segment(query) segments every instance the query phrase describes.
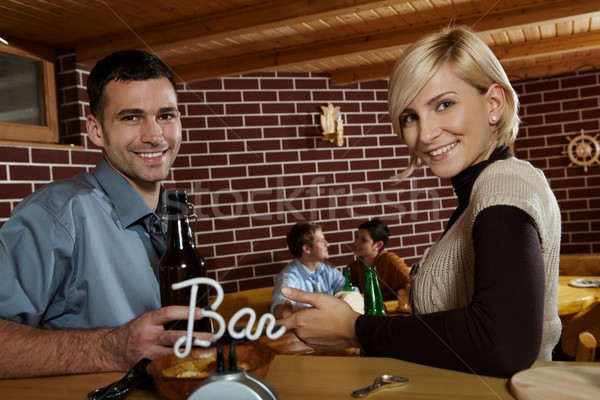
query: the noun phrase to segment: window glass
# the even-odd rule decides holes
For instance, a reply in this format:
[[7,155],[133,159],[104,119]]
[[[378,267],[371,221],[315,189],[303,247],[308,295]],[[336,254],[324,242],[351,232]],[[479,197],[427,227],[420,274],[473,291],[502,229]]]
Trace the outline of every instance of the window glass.
[[42,67],[40,62],[38,61],[15,57],[10,55],[0,54],[0,121],[9,123],[13,123],[42,126],[46,125],[45,115],[46,115],[44,100]]
[[48,143],[59,144],[59,127],[57,107],[57,97],[55,79],[55,67],[56,57],[54,49],[34,44],[11,40],[7,43],[0,43],[0,140],[4,143],[11,142]]

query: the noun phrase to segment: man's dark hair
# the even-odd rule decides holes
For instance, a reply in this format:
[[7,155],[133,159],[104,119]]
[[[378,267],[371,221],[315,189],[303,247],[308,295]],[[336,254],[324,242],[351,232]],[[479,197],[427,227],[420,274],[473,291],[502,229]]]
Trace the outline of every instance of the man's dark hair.
[[170,81],[177,94],[176,84],[172,72],[167,65],[155,55],[139,50],[126,50],[115,52],[107,56],[98,62],[93,68],[88,77],[87,88],[91,112],[101,124],[105,105],[104,90],[107,84],[112,81],[128,82],[129,81],[140,81],[165,77]]
[[380,251],[384,247],[390,235],[388,226],[379,220],[378,219],[374,219],[359,225],[358,229],[363,229],[368,231],[370,235],[374,242],[382,241],[383,245]]
[[287,244],[290,252],[294,258],[299,258],[302,256],[303,246],[307,243],[312,249],[315,233],[315,231],[323,228],[319,224],[308,222],[297,222],[287,234]]

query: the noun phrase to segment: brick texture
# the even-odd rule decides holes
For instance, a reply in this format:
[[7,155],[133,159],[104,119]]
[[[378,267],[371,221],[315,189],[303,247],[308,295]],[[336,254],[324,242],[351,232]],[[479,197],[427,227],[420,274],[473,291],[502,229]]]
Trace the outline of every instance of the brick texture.
[[[522,118],[527,122],[521,129],[516,145],[516,149],[518,157],[529,161],[543,169],[559,202],[562,218],[562,253],[600,253],[600,208],[600,165],[596,162],[592,162],[586,172],[582,166],[572,165],[568,155],[562,153],[568,150],[569,139],[575,139],[584,129],[584,134],[600,141],[600,111],[598,94],[600,93],[600,71],[592,71],[543,79],[537,79],[518,83],[516,87],[522,102]],[[533,117],[542,114],[542,119]],[[594,161],[591,157],[587,161]]]
[[[284,236],[295,221],[309,219],[322,223],[330,246],[331,261],[341,267],[352,260],[351,244],[357,224],[378,216],[389,225],[392,233],[387,249],[397,253],[409,264],[416,262],[427,247],[438,238],[456,203],[449,181],[436,178],[426,171],[417,173],[410,180],[398,183],[392,177],[407,164],[408,152],[391,130],[386,109],[386,81],[332,88],[327,77],[317,74],[279,74],[263,73],[180,85],[184,143],[167,186],[187,188],[198,218],[195,226],[198,248],[207,260],[210,276],[218,278],[227,292],[271,285],[273,276],[290,260]],[[562,252],[600,252],[600,165],[591,165],[586,173],[580,166],[569,166],[569,159],[563,152],[571,139],[582,129],[592,137],[598,134],[600,123],[598,100],[600,71],[595,71],[515,83],[522,100],[521,112],[524,123],[516,147],[517,155],[543,169],[559,200],[563,219]],[[93,167],[101,153],[89,144],[85,133],[85,116],[89,109],[85,89],[88,70],[75,63],[75,54],[59,56],[58,68],[62,142],[78,146],[54,148],[0,145],[0,224],[7,220],[11,210],[23,197],[52,180],[64,178]],[[319,123],[320,107],[328,102],[340,106],[345,123],[345,144],[341,147],[322,140]]]

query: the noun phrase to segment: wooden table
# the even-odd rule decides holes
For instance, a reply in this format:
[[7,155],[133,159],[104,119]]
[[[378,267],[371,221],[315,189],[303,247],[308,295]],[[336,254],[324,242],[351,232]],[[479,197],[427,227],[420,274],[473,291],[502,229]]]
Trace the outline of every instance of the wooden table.
[[[276,355],[266,379],[282,400],[307,399],[351,399],[351,391],[370,384],[375,377],[383,373],[395,374],[409,378],[410,382],[408,386],[378,393],[377,399],[396,398],[403,393],[413,399],[445,399],[450,398],[473,399],[513,399],[508,390],[508,379],[484,377],[429,367],[387,358],[337,357],[317,357],[285,355]],[[122,375],[117,373],[104,373],[43,378],[10,380],[0,380],[0,398],[4,400],[39,399],[83,400],[89,391],[110,383]],[[160,399],[155,391],[133,390],[126,399]]]
[[352,399],[350,393],[354,390],[371,384],[376,377],[382,374],[392,374],[409,378],[408,385],[380,392],[372,398],[381,399],[448,399],[452,398],[469,399],[514,399],[508,389],[508,379],[485,377],[430,367],[389,358],[278,356],[270,370],[267,380],[282,400],[319,399]]
[[582,288],[570,286],[568,284],[571,280],[578,279],[600,279],[598,276],[559,276],[558,293],[558,310],[559,316],[564,317],[575,314],[584,309],[597,299],[600,299],[600,288]]
[[[315,357],[284,355],[277,355],[272,364],[266,380],[274,389],[281,400],[332,399],[353,399],[350,395],[351,391],[370,384],[375,377],[384,373],[393,374],[409,378],[409,385],[379,392],[371,399],[395,399],[402,398],[418,400],[445,399],[514,399],[510,392],[508,379],[495,378],[475,375],[430,367],[388,358],[336,357]],[[7,400],[37,399],[58,400],[83,400],[90,390],[109,384],[122,376],[118,373],[104,373],[29,379],[0,380],[0,399]],[[156,400],[161,398],[155,390],[141,390],[135,389],[127,396],[127,400]],[[580,366],[591,363],[538,362],[533,367],[561,365]]]

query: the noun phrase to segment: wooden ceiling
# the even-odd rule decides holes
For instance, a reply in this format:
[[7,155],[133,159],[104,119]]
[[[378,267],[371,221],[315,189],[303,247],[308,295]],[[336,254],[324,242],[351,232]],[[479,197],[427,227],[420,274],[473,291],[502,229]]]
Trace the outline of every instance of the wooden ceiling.
[[600,0],[315,0],[311,1],[291,0],[270,1],[238,0],[0,0],[0,37],[17,43],[21,40],[60,49],[76,48],[78,62],[91,64],[108,53],[119,49],[138,48],[155,52],[171,67],[182,81],[190,82],[210,78],[260,71],[319,72],[329,74],[334,85],[387,78],[391,67],[406,46],[420,36],[451,24],[472,26],[499,57],[511,79],[518,80],[600,67]]

